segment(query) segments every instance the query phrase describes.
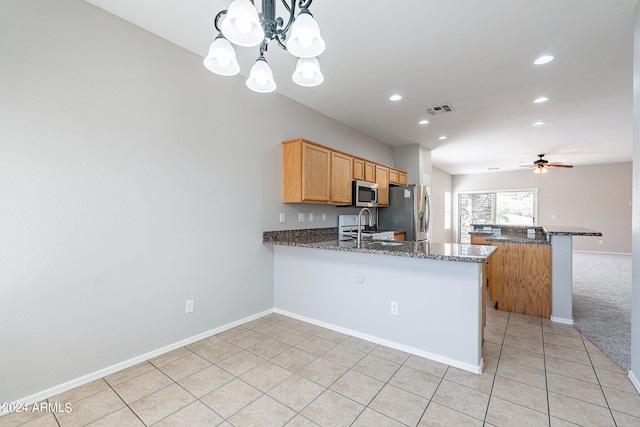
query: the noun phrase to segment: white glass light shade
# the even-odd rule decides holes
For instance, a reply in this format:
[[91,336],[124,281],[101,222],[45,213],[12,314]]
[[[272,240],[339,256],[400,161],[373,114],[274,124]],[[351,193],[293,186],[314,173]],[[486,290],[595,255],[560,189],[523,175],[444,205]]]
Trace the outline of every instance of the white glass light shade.
[[212,72],[224,76],[232,76],[238,74],[240,68],[236,58],[235,50],[229,41],[219,36],[210,46],[209,51],[203,62],[205,67]]
[[221,29],[224,36],[231,42],[237,45],[245,47],[251,47],[256,46],[264,40],[265,36],[256,8],[249,0],[234,0],[229,7],[225,18],[221,25]]
[[318,60],[315,58],[299,58],[297,62],[296,68],[292,76],[293,81],[300,86],[311,87],[319,85],[323,82],[324,78],[321,72]]
[[546,173],[548,172],[546,167],[537,167],[534,171],[535,174],[541,174]]
[[253,91],[261,93],[268,93],[274,91],[276,88],[276,84],[273,78],[272,71],[265,59],[261,57],[256,60],[255,64],[252,66],[249,77],[246,81],[246,86]]
[[310,13],[305,9],[298,15],[291,28],[291,36],[287,44],[287,50],[294,56],[302,58],[311,58],[319,56],[325,49],[325,42],[321,37],[319,27],[317,23]]

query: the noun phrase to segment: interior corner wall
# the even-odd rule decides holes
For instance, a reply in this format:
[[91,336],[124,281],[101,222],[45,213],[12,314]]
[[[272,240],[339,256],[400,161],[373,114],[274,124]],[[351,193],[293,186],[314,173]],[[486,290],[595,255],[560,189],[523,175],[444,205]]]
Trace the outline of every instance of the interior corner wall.
[[[445,229],[445,192],[452,193],[452,176],[434,167],[432,171],[431,200],[431,241],[441,243],[451,243],[455,241],[452,234],[452,229]],[[451,224],[454,223],[453,218],[451,218]]]
[[633,120],[634,124],[633,137],[633,199],[632,228],[632,291],[631,322],[631,368],[629,376],[639,393],[640,391],[640,267],[640,2],[635,9],[633,75]]
[[632,162],[579,166],[569,169],[554,168],[544,175],[535,174],[530,170],[461,175],[453,176],[454,226],[454,238],[459,241],[458,218],[458,194],[467,191],[513,190],[537,189],[538,197],[538,225],[576,226],[589,228],[603,233],[603,237],[574,237],[573,242],[573,250],[618,253],[631,253],[632,202]]
[[424,175],[431,176],[432,170],[431,151],[419,144],[411,144],[409,145],[394,147],[393,151],[394,167],[403,170],[407,172],[407,184],[429,184],[424,182]]
[[[5,0],[0,3],[0,95],[0,240],[0,402],[16,401],[208,331],[273,308],[273,249],[261,243],[263,231],[280,227],[278,213],[288,207],[281,204],[281,141],[303,137],[387,164],[392,164],[392,148],[278,94],[257,94],[246,89],[242,76],[225,78],[211,74],[202,65],[202,58],[80,0]],[[185,314],[185,301],[194,300],[194,313]]]

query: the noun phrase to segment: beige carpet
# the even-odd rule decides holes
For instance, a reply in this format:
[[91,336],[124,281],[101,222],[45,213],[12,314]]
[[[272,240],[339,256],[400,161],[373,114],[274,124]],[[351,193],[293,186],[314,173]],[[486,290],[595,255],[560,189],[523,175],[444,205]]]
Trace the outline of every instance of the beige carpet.
[[631,255],[607,254],[573,251],[573,314],[576,328],[627,372],[630,368],[631,302]]

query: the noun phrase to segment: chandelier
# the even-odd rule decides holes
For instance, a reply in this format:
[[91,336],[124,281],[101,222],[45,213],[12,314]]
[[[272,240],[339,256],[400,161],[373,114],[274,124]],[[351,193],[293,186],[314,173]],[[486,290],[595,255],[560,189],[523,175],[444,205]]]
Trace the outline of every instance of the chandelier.
[[[237,75],[240,69],[232,43],[238,46],[247,47],[260,46],[260,53],[250,72],[246,85],[251,90],[262,93],[273,92],[276,88],[272,71],[267,62],[264,55],[271,40],[275,40],[281,48],[299,58],[291,79],[300,86],[310,87],[320,85],[324,80],[317,58],[325,49],[325,43],[321,37],[318,25],[308,9],[313,0],[280,0],[288,12],[287,24],[282,17],[276,17],[276,0],[262,0],[262,10],[259,14],[252,0],[233,0],[229,7],[216,15],[214,25],[219,34],[210,46],[208,53],[203,62],[206,68],[214,73],[225,76]],[[295,11],[297,2],[300,10],[296,18]],[[290,36],[286,35],[290,29]]]

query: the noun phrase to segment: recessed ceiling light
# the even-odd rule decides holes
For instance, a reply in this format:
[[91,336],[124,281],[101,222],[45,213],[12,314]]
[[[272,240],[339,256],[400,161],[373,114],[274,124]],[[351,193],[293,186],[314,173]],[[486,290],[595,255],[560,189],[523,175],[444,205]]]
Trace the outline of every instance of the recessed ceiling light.
[[429,121],[425,119],[421,120],[418,123],[421,125],[425,125],[429,123]]
[[547,64],[547,63],[551,62],[554,58],[553,56],[549,55],[544,55],[542,56],[541,56],[534,61],[534,64],[539,65]]
[[445,135],[441,136],[437,139],[442,140],[448,139],[447,138],[447,136],[443,136]]
[[532,102],[537,103],[541,103],[545,102],[549,100],[549,98],[545,96],[542,96],[537,98]]
[[395,94],[389,97],[390,102],[391,101],[398,101],[402,99],[402,96],[398,94]]
[[543,121],[539,121],[535,122],[531,125],[536,126],[540,126],[545,124],[545,122]]

